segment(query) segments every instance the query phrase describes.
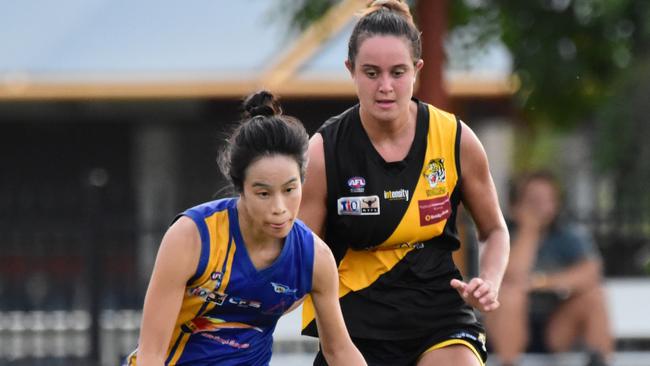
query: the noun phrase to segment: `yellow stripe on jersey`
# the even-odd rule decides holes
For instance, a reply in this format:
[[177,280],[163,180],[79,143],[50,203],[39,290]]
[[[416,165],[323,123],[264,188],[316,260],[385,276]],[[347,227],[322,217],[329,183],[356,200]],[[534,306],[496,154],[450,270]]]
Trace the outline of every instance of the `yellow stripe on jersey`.
[[136,356],[137,354],[137,348],[127,356],[127,366],[137,366]]
[[[339,267],[339,299],[351,291],[356,291],[362,288],[354,286],[361,284],[374,282],[380,275],[388,271],[408,253],[412,248],[400,248],[392,250],[385,250],[373,252],[359,251],[348,249],[344,257],[345,266],[342,261]],[[302,328],[305,328],[315,317],[312,298],[308,295],[303,304]],[[359,268],[354,268],[347,263],[356,263]]]
[[342,297],[350,291],[357,291],[368,286],[374,282],[377,278],[391,269],[413,249],[412,247],[407,247],[403,248],[397,248],[390,250],[364,251],[348,249],[344,257],[339,266],[339,279],[340,283],[339,290],[339,297]]
[[[447,222],[446,218],[433,224],[421,225],[421,203],[427,200],[449,198],[458,180],[455,157],[455,145],[457,122],[453,115],[437,109],[429,105],[430,121],[426,152],[421,174],[406,212],[401,221],[389,238],[380,245],[380,249],[406,243],[413,244],[431,239],[441,234]],[[435,179],[430,176],[436,174]]]
[[[186,345],[189,338],[189,334],[185,333],[178,334],[181,338],[179,342],[179,346],[174,350],[174,353],[170,360],[171,361],[167,364],[170,366],[176,365]],[[180,333],[180,329],[179,328],[179,333]],[[173,333],[176,334],[176,331]],[[171,339],[175,339],[174,337]]]
[[207,227],[210,239],[210,250],[208,262],[203,272],[190,286],[194,286],[198,284],[208,283],[211,279],[210,277],[213,271],[221,269],[226,256],[228,248],[228,243],[230,239],[230,232],[227,209],[216,213],[204,219]]
[[[228,285],[230,279],[236,246],[231,240],[228,216],[228,210],[223,210],[215,213],[205,219],[210,239],[209,246],[210,250],[208,262],[202,274],[188,286],[188,289],[200,288],[221,293]],[[186,290],[183,300],[180,313],[175,326],[168,352],[174,351],[169,364],[174,366],[180,357],[190,337],[188,333],[183,333],[182,327],[197,316],[199,312],[204,313],[211,310],[217,305],[213,302],[206,302],[203,297],[192,295]],[[217,281],[212,275],[217,271],[222,274]],[[176,350],[172,349],[177,341],[178,343]]]
[[309,324],[309,323],[315,319],[315,311],[313,301],[311,295],[308,294],[305,298],[302,307],[302,316],[301,329],[305,329]]

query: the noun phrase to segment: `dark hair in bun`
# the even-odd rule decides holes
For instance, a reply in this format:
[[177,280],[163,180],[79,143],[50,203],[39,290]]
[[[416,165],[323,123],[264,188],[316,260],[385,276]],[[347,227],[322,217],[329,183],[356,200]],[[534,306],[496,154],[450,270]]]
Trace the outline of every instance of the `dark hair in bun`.
[[223,174],[230,182],[237,193],[242,193],[247,168],[259,158],[276,155],[285,155],[293,158],[299,166],[301,179],[304,180],[307,158],[307,152],[309,137],[301,122],[294,117],[283,115],[281,106],[273,94],[266,90],[262,90],[247,96],[242,103],[243,113],[243,119],[226,141],[226,146],[218,158],[219,166]]
[[244,111],[243,116],[245,119],[257,116],[266,116],[268,117],[282,114],[282,109],[279,103],[270,92],[263,90],[250,95],[244,99],[242,106]]

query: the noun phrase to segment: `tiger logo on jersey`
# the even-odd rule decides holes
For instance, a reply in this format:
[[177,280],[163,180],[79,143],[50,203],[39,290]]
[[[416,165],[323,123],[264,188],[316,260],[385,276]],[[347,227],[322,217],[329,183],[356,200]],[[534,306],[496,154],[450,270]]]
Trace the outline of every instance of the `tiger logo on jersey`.
[[444,166],[444,158],[437,158],[435,159],[431,159],[424,170],[423,175],[431,188],[436,188],[440,184],[445,183],[446,179],[446,172]]

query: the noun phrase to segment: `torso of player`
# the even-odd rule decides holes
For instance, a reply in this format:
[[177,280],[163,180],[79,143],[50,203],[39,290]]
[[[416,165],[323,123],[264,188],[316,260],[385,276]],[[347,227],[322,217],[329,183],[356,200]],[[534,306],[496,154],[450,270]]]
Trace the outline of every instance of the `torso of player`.
[[[352,336],[370,339],[403,339],[430,334],[440,327],[473,324],[477,321],[472,310],[448,283],[453,278],[461,278],[450,253],[460,246],[455,225],[457,207],[460,202],[460,180],[459,153],[461,126],[455,116],[415,100],[417,107],[415,136],[408,152],[402,161],[386,162],[374,148],[360,121],[358,105],[327,121],[319,131],[323,138],[327,187],[327,217],[325,225],[325,241],[333,251],[338,266],[340,303],[348,330]],[[303,335],[317,335],[313,305],[308,297],[303,307]]]
[[281,252],[271,265],[261,270],[256,269],[245,247],[239,228],[236,207],[236,199],[226,199],[207,203],[185,211],[182,215],[189,216],[197,225],[202,239],[202,250],[196,274],[188,283],[169,348],[166,364],[189,364],[203,365],[219,363],[225,365],[247,364],[256,365],[267,364],[271,354],[272,334],[279,317],[297,301],[311,291],[313,263],[313,234],[298,220],[287,237]]
[[[418,108],[415,137],[409,151],[404,160],[397,162],[386,162],[374,148],[361,124],[357,106],[327,122],[320,130],[324,141],[327,180],[328,214],[325,231],[326,241],[332,248],[338,261],[343,288],[358,289],[358,281],[350,278],[359,274],[358,268],[346,271],[346,262],[359,263],[354,257],[362,256],[378,263],[395,262],[411,250],[416,249],[432,239],[447,236],[450,248],[458,245],[453,221],[448,227],[448,220],[455,219],[454,214],[459,201],[456,190],[458,181],[457,148],[459,141],[459,124],[454,116],[423,103],[416,101]],[[383,274],[385,269],[376,269]],[[362,283],[372,282],[365,279]]]

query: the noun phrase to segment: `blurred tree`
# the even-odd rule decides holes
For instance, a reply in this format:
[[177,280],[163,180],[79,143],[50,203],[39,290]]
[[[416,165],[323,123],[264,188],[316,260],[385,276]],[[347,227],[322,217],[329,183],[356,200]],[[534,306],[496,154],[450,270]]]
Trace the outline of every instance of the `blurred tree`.
[[497,38],[506,45],[513,57],[513,71],[520,83],[517,99],[528,120],[535,122],[549,123],[556,126],[568,127],[591,117],[599,105],[607,101],[610,94],[610,87],[624,70],[628,68],[636,61],[635,56],[645,48],[650,36],[650,2],[643,0],[534,0],[528,1],[504,0],[467,0],[453,2],[452,25],[470,27],[477,35],[470,38],[469,47]]
[[[512,54],[514,73],[519,78],[520,87],[516,96],[522,110],[529,121],[569,127],[590,117],[593,111],[610,96],[610,87],[621,73],[636,62],[636,55],[646,48],[650,35],[650,1],[641,0],[454,0],[449,2],[449,27],[453,30],[463,30],[466,49],[479,49],[490,41],[501,40]],[[340,0],[278,0],[291,17],[292,24],[302,30]],[[432,18],[432,14],[416,14],[416,19],[421,24]],[[417,6],[419,2],[440,0],[407,1],[414,11],[426,8]]]
[[641,58],[626,71],[611,88],[611,97],[595,117],[595,138],[594,138],[597,167],[599,171],[611,174],[611,183],[606,194],[611,198],[606,201],[613,203],[606,208],[610,213],[607,218],[613,226],[620,227],[626,234],[636,237],[650,237],[650,190],[646,187],[650,179],[650,144],[646,141],[650,135],[650,57]]

